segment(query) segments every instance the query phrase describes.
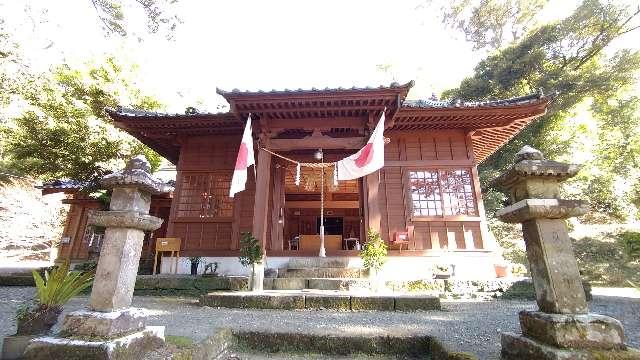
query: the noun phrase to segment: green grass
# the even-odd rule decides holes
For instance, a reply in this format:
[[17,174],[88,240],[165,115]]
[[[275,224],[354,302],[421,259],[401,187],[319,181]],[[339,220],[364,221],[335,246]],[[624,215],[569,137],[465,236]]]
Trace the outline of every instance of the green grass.
[[601,233],[574,240],[573,245],[580,270],[582,274],[583,278],[598,286],[629,287],[629,281],[636,283],[640,282],[640,262],[636,259],[630,258],[625,250],[625,245],[622,240],[621,233]]
[[191,338],[180,336],[170,335],[166,335],[165,337],[165,341],[169,344],[175,345],[179,349],[192,347],[194,344],[193,340]]

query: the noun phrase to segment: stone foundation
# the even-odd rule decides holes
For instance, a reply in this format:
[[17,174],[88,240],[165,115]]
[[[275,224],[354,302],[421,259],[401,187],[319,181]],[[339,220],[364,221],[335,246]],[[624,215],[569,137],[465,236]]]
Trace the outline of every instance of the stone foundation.
[[24,359],[29,360],[44,360],[55,359],[76,360],[93,359],[118,360],[141,359],[146,353],[163,345],[164,343],[164,327],[148,326],[144,330],[125,336],[113,339],[103,340],[87,338],[86,340],[72,338],[44,337],[36,338],[31,341],[24,354]]
[[76,336],[99,337],[105,337],[110,338],[125,334],[139,331],[145,328],[146,313],[144,309],[138,309],[133,308],[124,310],[105,313],[82,310],[73,312],[66,316],[62,328],[62,334],[72,334]]
[[0,359],[9,360],[16,360],[21,359],[25,350],[29,343],[36,335],[13,335],[11,336],[4,337],[3,342],[2,353]]
[[501,354],[503,360],[605,360],[640,360],[640,352],[634,349],[618,350],[584,349],[562,349],[548,345],[542,343],[524,336],[513,333],[502,333],[501,342],[502,349]]
[[619,321],[610,317],[596,314],[552,314],[528,311],[521,311],[519,315],[521,328],[524,336],[560,348],[600,349],[609,350],[625,350],[623,326]]

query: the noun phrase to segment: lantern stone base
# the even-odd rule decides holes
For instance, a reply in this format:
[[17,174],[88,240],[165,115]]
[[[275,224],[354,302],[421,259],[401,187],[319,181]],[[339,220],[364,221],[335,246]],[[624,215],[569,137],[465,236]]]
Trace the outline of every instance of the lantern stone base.
[[85,339],[77,338],[42,337],[33,339],[27,348],[24,354],[24,359],[29,360],[62,359],[70,360],[93,359],[108,360],[141,359],[147,353],[164,345],[164,326],[148,326],[142,330],[117,338],[111,339],[89,338]]
[[112,338],[139,331],[145,328],[146,313],[144,309],[130,308],[124,310],[108,312],[100,312],[81,310],[70,313],[65,317],[61,333],[65,336],[94,337],[99,337]]
[[502,349],[501,354],[503,360],[600,360],[604,359],[617,360],[640,360],[640,351],[635,349],[627,348],[623,350],[581,349],[566,349],[554,347],[524,336],[513,333],[502,333],[501,340]]
[[519,315],[522,332],[524,336],[558,348],[600,349],[607,350],[621,350],[625,349],[624,340],[624,331],[621,323],[617,320],[607,316],[595,314],[553,314],[531,311],[521,311]]
[[10,360],[14,360],[21,359],[26,348],[31,340],[39,335],[11,335],[13,336],[8,336],[3,339],[3,343],[2,354],[0,357],[0,359]]
[[521,311],[519,315],[522,335],[511,333],[503,333],[501,338],[502,352],[502,360],[597,360],[603,359],[628,360],[640,360],[640,352],[634,349],[627,348],[624,343],[624,333],[622,325],[619,321],[611,317],[595,314],[554,314],[532,311]]

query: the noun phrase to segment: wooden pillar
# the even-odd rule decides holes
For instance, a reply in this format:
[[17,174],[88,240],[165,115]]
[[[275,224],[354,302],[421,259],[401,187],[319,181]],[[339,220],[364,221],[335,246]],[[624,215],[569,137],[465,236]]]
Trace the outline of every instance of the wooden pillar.
[[472,144],[473,140],[472,133],[468,133],[465,139],[469,158],[474,163],[471,167],[471,174],[473,185],[475,198],[478,214],[480,218],[480,234],[481,238],[479,243],[482,244],[482,249],[490,248],[491,251],[496,248],[496,244],[487,244],[487,242],[491,237],[489,233],[484,206],[482,198],[481,188],[479,180],[479,176],[472,148]]
[[268,207],[270,196],[270,178],[272,155],[264,151],[256,149],[257,153],[257,170],[255,196],[254,206],[253,231],[253,236],[255,237],[261,242],[263,250],[266,249],[266,243],[269,217],[268,219]]
[[367,197],[367,201],[366,206],[367,210],[368,222],[367,220],[368,229],[374,230],[380,233],[381,225],[381,216],[379,196],[380,178],[380,170],[373,173],[368,175],[367,175],[365,179],[366,183]]
[[[273,190],[271,198],[272,199],[271,224],[271,244],[270,249],[274,251],[282,251],[284,248],[283,234],[284,228],[284,198],[285,193],[284,190],[285,172],[286,168],[282,165],[276,165],[273,171]],[[281,224],[279,219],[283,221]]]

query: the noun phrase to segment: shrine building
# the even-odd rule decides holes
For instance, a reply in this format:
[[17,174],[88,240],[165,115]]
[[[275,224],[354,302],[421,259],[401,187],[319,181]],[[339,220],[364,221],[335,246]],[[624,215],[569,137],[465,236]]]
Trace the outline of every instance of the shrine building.
[[[145,248],[151,255],[155,237],[181,238],[180,273],[189,273],[187,257],[202,256],[205,262],[218,262],[220,274],[241,275],[249,272],[238,261],[241,233],[251,232],[261,243],[266,255],[266,268],[280,268],[293,257],[318,257],[320,245],[320,172],[324,171],[324,219],[326,256],[346,258],[355,263],[369,228],[378,231],[389,246],[389,258],[384,272],[417,278],[438,264],[454,265],[456,276],[467,278],[495,278],[496,248],[487,230],[477,166],[536,118],[545,113],[549,99],[538,93],[511,99],[474,102],[427,100],[405,100],[414,82],[373,88],[325,89],[270,91],[217,91],[229,104],[230,111],[223,113],[199,113],[194,108],[184,114],[168,114],[120,108],[107,110],[115,125],[132,135],[173,163],[177,169],[176,186],[172,198],[156,198],[151,214],[165,218],[165,225],[150,236]],[[363,147],[384,110],[385,114],[385,164],[382,169],[363,178],[333,183],[333,167],[319,168],[303,167],[296,186],[296,165],[285,158],[301,162],[317,162],[313,155],[321,148],[325,162],[335,162],[356,152]],[[229,198],[229,188],[243,129],[250,113],[252,120],[256,166],[249,169],[247,189]],[[87,255],[82,251],[64,251],[76,247],[83,237],[67,234],[72,239],[61,246],[61,254],[77,259]],[[169,272],[169,262],[161,263],[161,272]]]

